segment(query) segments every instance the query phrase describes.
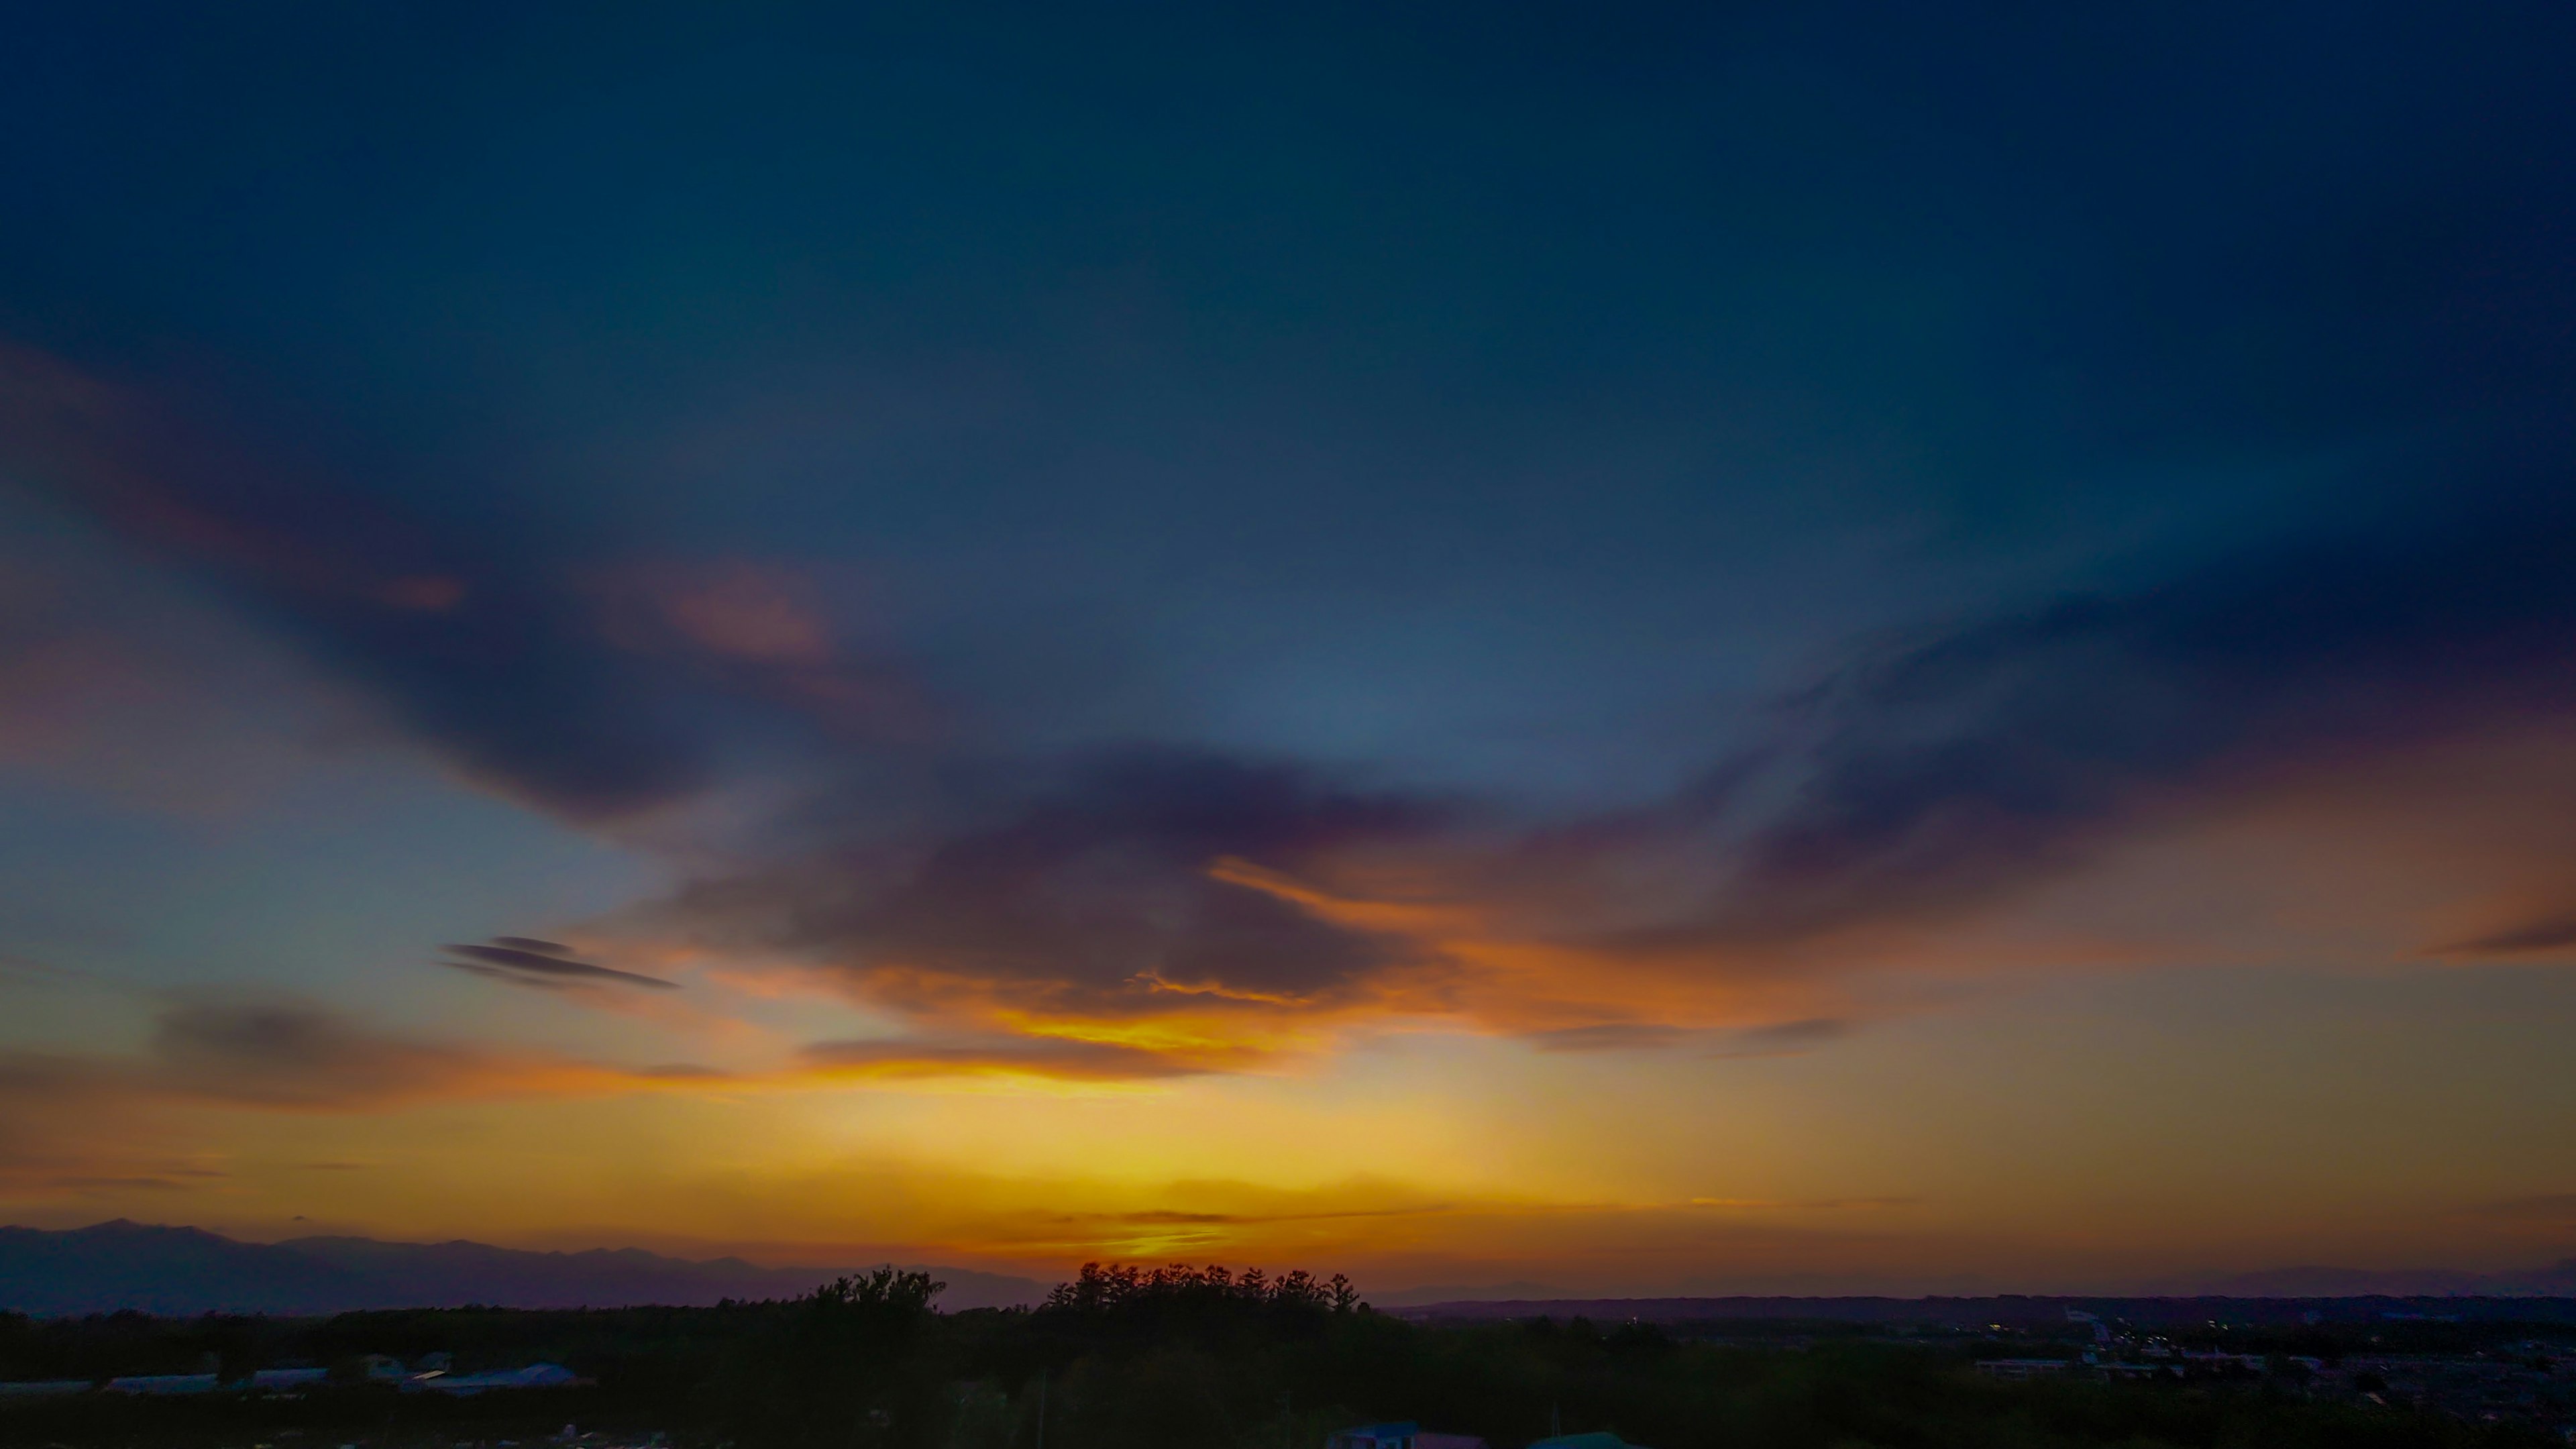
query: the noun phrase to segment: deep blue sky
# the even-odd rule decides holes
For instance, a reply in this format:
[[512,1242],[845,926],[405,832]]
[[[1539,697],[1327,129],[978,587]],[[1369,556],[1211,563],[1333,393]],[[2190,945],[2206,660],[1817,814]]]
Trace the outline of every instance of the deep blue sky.
[[2464,431],[2523,422],[2569,367],[2570,103],[2556,73],[2564,16],[2307,9],[1903,15],[1853,8],[1615,13],[1103,11],[531,15],[526,7],[150,13],[85,7],[27,21],[7,63],[8,203],[0,326],[87,369],[150,379],[247,437],[497,550],[537,561],[686,547],[861,561],[930,669],[1023,730],[1191,734],[1528,776],[1530,753],[1610,732],[1653,763],[1561,765],[1637,787],[1856,630],[1959,612],[2434,490]]

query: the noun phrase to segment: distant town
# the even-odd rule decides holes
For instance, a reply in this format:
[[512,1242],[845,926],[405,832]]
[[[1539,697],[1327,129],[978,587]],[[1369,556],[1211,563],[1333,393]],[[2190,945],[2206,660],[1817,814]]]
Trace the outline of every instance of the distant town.
[[1377,1312],[1342,1278],[1208,1267],[1091,1266],[1032,1305],[940,1311],[941,1284],[928,1273],[887,1268],[838,1278],[798,1295],[690,1306],[374,1309],[328,1314],[0,1313],[0,1442],[80,1449],[648,1449],[1113,1449],[1148,1443],[1235,1449],[1714,1449],[1718,1446],[1836,1446],[2373,1444],[2519,1449],[2576,1443],[2576,1298],[2041,1298],[1572,1300],[1437,1304]]

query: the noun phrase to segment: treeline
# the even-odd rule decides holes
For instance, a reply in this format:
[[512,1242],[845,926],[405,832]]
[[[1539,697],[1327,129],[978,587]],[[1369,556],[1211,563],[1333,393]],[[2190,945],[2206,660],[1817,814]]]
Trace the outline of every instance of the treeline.
[[1085,1263],[1075,1280],[1055,1286],[1044,1303],[1045,1310],[1100,1318],[1188,1316],[1206,1310],[1223,1311],[1242,1307],[1265,1308],[1290,1313],[1327,1310],[1346,1314],[1359,1306],[1357,1292],[1346,1276],[1338,1273],[1320,1282],[1303,1269],[1272,1279],[1257,1267],[1237,1276],[1224,1266],[1169,1265],[1148,1270],[1134,1265],[1103,1266]]
[[317,1393],[300,1400],[57,1401],[0,1406],[0,1445],[212,1447],[300,1431],[312,1442],[422,1445],[532,1438],[566,1423],[732,1449],[1039,1449],[1184,1449],[1319,1449],[1330,1430],[1370,1419],[1408,1419],[1516,1449],[1550,1432],[1607,1429],[1654,1449],[2209,1449],[2515,1449],[2539,1437],[2416,1414],[2315,1403],[2257,1386],[1988,1383],[1972,1372],[1966,1347],[1834,1340],[1796,1349],[1679,1340],[1649,1325],[1532,1322],[1422,1328],[1367,1309],[1345,1281],[1199,1268],[1089,1267],[1035,1310],[935,1313],[936,1281],[891,1270],[840,1280],[800,1300],[697,1308],[553,1312],[461,1310],[349,1314],[326,1320],[0,1320],[0,1378],[196,1371],[211,1353],[232,1371],[360,1353],[454,1355],[458,1371],[551,1360],[596,1380],[596,1387],[451,1401],[384,1388]]

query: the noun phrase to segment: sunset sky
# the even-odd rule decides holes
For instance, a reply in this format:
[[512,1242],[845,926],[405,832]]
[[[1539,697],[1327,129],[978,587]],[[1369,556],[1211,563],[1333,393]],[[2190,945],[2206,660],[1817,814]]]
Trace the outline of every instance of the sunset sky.
[[2576,1255],[2576,85],[2576,10],[2561,6],[530,6],[21,6],[0,49],[0,1220],[59,1228],[122,1216],[272,1239],[322,1231],[841,1263],[892,1257],[1048,1277],[1095,1257],[1349,1271],[1367,1289],[1538,1284],[1570,1292],[2116,1290],[2299,1264],[2504,1270]]

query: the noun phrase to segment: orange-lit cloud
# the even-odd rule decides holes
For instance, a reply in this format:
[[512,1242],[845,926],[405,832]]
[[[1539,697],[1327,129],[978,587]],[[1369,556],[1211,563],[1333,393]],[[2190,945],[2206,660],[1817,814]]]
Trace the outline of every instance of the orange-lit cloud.
[[[1163,844],[1028,823],[938,848],[908,886],[900,864],[829,858],[697,889],[676,902],[599,926],[602,941],[715,962],[772,994],[808,984],[910,1019],[929,1050],[871,1044],[880,1077],[975,1071],[1132,1075],[1301,1070],[1364,1034],[1424,1031],[1516,1036],[1548,1052],[1653,1051],[1726,1058],[1803,1053],[1989,984],[2201,958],[2246,962],[2402,961],[2416,952],[2430,909],[2492,897],[2498,881],[2529,880],[2445,948],[2453,956],[2544,958],[2560,948],[2548,906],[2555,835],[2514,825],[2498,805],[2572,765],[2545,730],[2518,744],[2487,736],[2414,745],[2357,773],[2322,762],[2089,846],[2084,868],[2042,871],[2023,890],[1919,918],[1866,916],[1832,930],[1776,940],[1631,930],[1637,901],[1588,877],[1626,868],[1597,850],[1562,878],[1527,878],[1528,842],[1398,824],[1318,842],[1302,838],[1294,803],[1259,827],[1285,832],[1273,866],[1236,851],[1155,859]],[[1619,848],[1644,850],[1642,870],[1663,868],[1658,843],[1623,832]],[[1116,1049],[1084,1063],[1049,1055],[1065,1041]],[[2368,876],[2412,883],[2358,894],[2336,885]],[[2316,879],[2262,866],[2262,860],[2308,861]],[[2450,760],[2480,759],[2491,777],[2469,782]],[[891,894],[875,895],[870,871],[893,870]],[[2445,841],[2428,856],[2418,846],[2438,824]],[[2332,931],[2302,921],[2341,912]]]

